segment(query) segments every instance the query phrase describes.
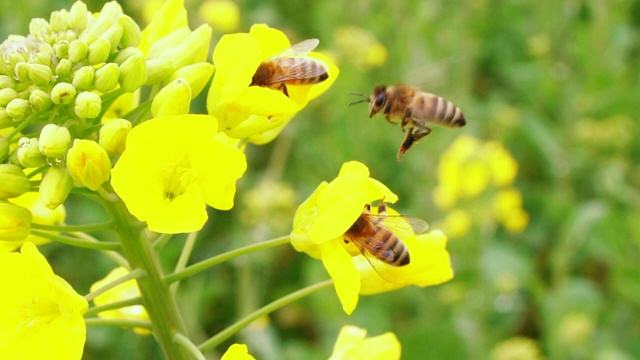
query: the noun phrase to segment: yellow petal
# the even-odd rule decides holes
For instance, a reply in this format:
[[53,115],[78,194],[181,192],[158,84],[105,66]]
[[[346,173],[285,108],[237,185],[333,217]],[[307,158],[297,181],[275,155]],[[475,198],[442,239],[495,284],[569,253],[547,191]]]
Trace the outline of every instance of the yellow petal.
[[262,60],[265,60],[289,48],[291,45],[285,34],[279,30],[271,28],[264,24],[256,24],[251,27],[249,34],[251,36],[255,39],[257,44],[258,44]]
[[358,301],[358,294],[360,290],[360,276],[352,261],[350,256],[340,243],[343,239],[339,238],[325,243],[319,246],[321,253],[323,264],[334,282],[334,286],[339,298],[345,312],[349,315],[354,311]]
[[200,188],[194,185],[186,188],[185,192],[178,196],[169,204],[162,207],[162,211],[146,220],[150,230],[161,233],[173,234],[178,233],[199,231],[203,226],[208,218],[204,201]]

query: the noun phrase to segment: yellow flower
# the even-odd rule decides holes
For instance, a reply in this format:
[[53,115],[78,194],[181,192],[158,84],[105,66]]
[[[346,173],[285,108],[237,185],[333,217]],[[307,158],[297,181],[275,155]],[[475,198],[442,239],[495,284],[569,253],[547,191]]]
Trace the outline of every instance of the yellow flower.
[[520,233],[525,229],[529,221],[529,216],[527,212],[523,210],[522,206],[523,202],[521,193],[517,190],[512,188],[502,190],[496,194],[493,200],[493,210],[496,220],[502,224],[510,233]]
[[470,215],[466,211],[459,209],[454,209],[448,213],[444,221],[443,227],[450,238],[459,238],[464,236],[470,232],[472,225],[472,220]]
[[0,253],[0,275],[3,279],[0,283],[0,339],[0,354],[7,359],[81,359],[86,333],[86,328],[82,315],[89,305],[65,280],[55,275],[46,260],[32,243],[27,242],[22,246],[21,253]]
[[140,93],[139,90],[132,93],[125,93],[118,97],[105,113],[102,118],[102,123],[105,124],[114,120],[121,118],[130,111],[137,107],[139,103]]
[[206,204],[218,209],[227,210],[233,207],[236,187],[235,183],[243,174],[246,169],[245,155],[230,144],[224,134],[217,134],[217,122],[215,118],[205,115],[181,115],[156,118],[134,127],[127,137],[126,148],[112,172],[112,185],[117,194],[122,198],[130,212],[140,220],[147,222],[150,230],[163,233],[174,233],[199,231],[207,220]]
[[354,61],[357,67],[364,71],[374,68],[383,66],[386,62],[388,57],[388,50],[377,40],[373,34],[363,29],[351,26],[341,26],[335,32],[334,37],[336,42],[340,48],[347,56],[350,60]]
[[298,111],[305,107],[309,101],[315,98],[328,89],[338,76],[339,70],[329,59],[318,53],[312,52],[305,56],[321,61],[326,64],[329,76],[327,80],[313,85],[287,85],[289,97],[280,91],[264,87],[249,86],[256,71],[262,62],[288,49],[291,45],[284,33],[262,24],[251,26],[250,32],[225,35],[219,41],[214,51],[213,60],[216,69],[207,100],[208,112],[220,120],[220,130],[226,132],[231,138],[248,139],[252,142],[262,144],[273,140]]
[[384,185],[378,181],[369,177],[369,170],[364,164],[353,161],[343,164],[338,177],[330,183],[322,182],[310,197],[302,203],[295,214],[291,239],[291,243],[297,251],[304,252],[313,257],[321,259],[328,272],[333,279],[336,291],[346,313],[350,314],[356,308],[360,286],[360,276],[351,257],[358,252],[350,253],[351,249],[346,247],[343,239],[344,235],[362,213],[365,205],[377,200],[383,199],[387,202],[394,203],[398,197]]
[[142,31],[142,40],[138,47],[146,55],[148,55],[150,49],[154,44],[174,31],[185,28],[188,30],[188,23],[187,12],[184,6],[184,0],[166,0],[159,11],[155,12],[151,21],[147,27]]
[[221,360],[255,360],[255,358],[248,354],[248,349],[246,345],[242,344],[232,344],[222,357]]
[[523,337],[513,337],[500,343],[491,351],[491,360],[541,360],[544,358],[541,354],[539,346],[534,340]]
[[401,355],[401,345],[395,335],[390,332],[380,335],[374,337],[366,338],[367,330],[353,326],[348,325],[342,327],[335,344],[330,360],[385,360],[400,359]]
[[6,202],[0,202],[0,240],[13,242],[18,241],[23,241],[29,234],[32,221],[32,215],[29,210],[21,206]]
[[234,1],[226,0],[208,0],[203,2],[198,10],[198,14],[203,21],[212,25],[213,28],[218,31],[224,33],[228,33],[237,29],[240,21],[240,10],[238,6]]
[[[135,298],[141,296],[136,281],[132,279],[121,284],[95,297],[94,302],[96,306],[100,306],[105,305],[119,301]],[[98,313],[98,317],[110,319],[125,319],[148,320],[149,318],[145,308],[141,305],[134,305],[128,307],[110,310],[105,311]],[[105,278],[96,282],[91,286],[90,291],[92,292],[109,283],[126,275],[129,271],[122,267],[118,267],[110,272]],[[146,335],[150,334],[150,330],[139,328],[134,328],[135,332],[140,335]]]
[[67,160],[67,168],[72,178],[81,185],[95,191],[105,182],[110,178],[111,163],[107,152],[97,142],[84,139],[75,139],[73,147],[68,151]]

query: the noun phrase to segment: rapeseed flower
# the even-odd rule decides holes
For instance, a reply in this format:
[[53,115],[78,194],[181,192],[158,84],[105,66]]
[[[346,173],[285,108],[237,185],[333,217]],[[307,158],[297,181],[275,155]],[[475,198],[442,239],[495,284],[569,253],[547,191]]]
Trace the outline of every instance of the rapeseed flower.
[[247,346],[243,344],[232,344],[228,349],[222,357],[221,360],[255,360],[254,356],[249,355]]
[[140,220],[147,222],[150,230],[162,233],[176,233],[197,231],[202,228],[207,219],[206,204],[220,210],[227,210],[233,207],[237,180],[241,177],[246,169],[245,155],[238,149],[230,145],[227,137],[223,134],[217,133],[218,128],[216,119],[206,115],[180,115],[156,118],[134,127],[127,137],[126,148],[112,172],[112,185],[117,194],[122,198],[130,212]]
[[400,359],[401,355],[401,345],[394,333],[388,332],[384,334],[368,338],[366,336],[368,332],[364,329],[348,325],[342,327],[335,344],[330,360],[385,360]]

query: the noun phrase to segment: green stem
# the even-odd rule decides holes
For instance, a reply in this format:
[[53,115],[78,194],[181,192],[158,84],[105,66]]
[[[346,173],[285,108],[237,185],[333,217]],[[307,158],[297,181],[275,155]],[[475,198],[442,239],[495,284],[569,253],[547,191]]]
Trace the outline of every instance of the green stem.
[[[183,248],[182,252],[174,270],[174,273],[180,271],[184,269],[188,261],[191,254],[197,238],[198,232],[191,232],[188,236]],[[175,282],[170,285],[171,293],[175,296],[178,286],[179,282]]]
[[191,276],[199,272],[239,256],[251,253],[257,251],[289,243],[290,241],[290,236],[289,235],[247,246],[224,253],[197,263],[187,267],[183,270],[175,272],[166,276],[165,281],[169,284]]
[[146,275],[144,270],[140,269],[134,269],[125,275],[106,284],[97,289],[90,293],[84,296],[85,300],[90,301],[94,299],[98,296],[126,282],[130,280],[136,279],[140,279]]
[[285,296],[266,305],[233,324],[214,336],[202,343],[198,347],[202,352],[206,352],[214,348],[244,328],[252,322],[292,302],[300,299],[325,288],[329,287],[333,284],[333,280],[330,279],[304,288]]
[[[102,252],[108,257],[112,259],[115,263],[124,268],[130,270],[130,266],[126,259],[119,253],[115,251],[107,251],[103,250]],[[99,241],[90,235],[86,233],[82,232],[75,232],[70,234],[71,236],[91,242],[98,243]]]
[[85,312],[84,317],[96,315],[101,312],[117,309],[123,308],[136,305],[141,305],[142,301],[140,297],[136,297],[130,299],[122,300],[114,302],[99,306],[95,306],[90,308]]
[[153,332],[155,337],[163,351],[166,358],[170,360],[176,360],[189,359],[189,354],[186,350],[174,343],[173,338],[174,333],[181,333],[186,334],[186,327],[180,314],[174,297],[172,296],[167,283],[163,279],[164,275],[157,255],[154,251],[150,243],[139,226],[139,222],[129,213],[124,203],[119,198],[116,202],[109,201],[113,197],[107,197],[104,202],[107,211],[116,224],[115,229],[121,240],[123,253],[133,268],[143,269],[148,275],[137,280],[143,304],[150,318]]
[[175,343],[180,345],[192,354],[195,359],[199,360],[207,360],[195,344],[188,339],[187,337],[180,333],[175,333],[173,339]]
[[91,232],[98,231],[109,230],[113,229],[114,225],[113,221],[108,221],[106,222],[93,224],[81,225],[52,225],[32,223],[31,228],[33,229],[49,231],[64,232],[68,233],[73,232]]
[[43,231],[32,229],[31,234],[39,236],[44,237],[53,241],[77,247],[84,248],[99,250],[118,250],[121,248],[121,244],[117,242],[94,242],[63,235],[55,234]]
[[147,320],[127,319],[96,318],[85,318],[85,324],[89,326],[115,326],[129,328],[140,328],[150,330],[152,330],[152,326],[151,322]]
[[171,239],[173,235],[174,234],[161,234],[153,241],[152,246],[156,251],[160,251],[161,248],[163,248],[167,241]]

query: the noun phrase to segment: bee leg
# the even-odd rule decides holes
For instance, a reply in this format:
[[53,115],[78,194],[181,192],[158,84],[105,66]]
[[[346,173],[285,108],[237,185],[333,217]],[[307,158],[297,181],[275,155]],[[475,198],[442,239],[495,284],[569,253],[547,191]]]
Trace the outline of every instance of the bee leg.
[[285,83],[280,83],[277,87],[277,89],[283,92],[285,96],[289,97],[288,91]]
[[386,214],[386,203],[384,201],[384,197],[380,202],[378,206],[378,214]]
[[422,138],[430,133],[431,129],[423,125],[418,128],[411,128],[401,146],[398,152],[397,157],[398,161],[400,161],[402,157],[411,147],[414,143],[419,141]]

